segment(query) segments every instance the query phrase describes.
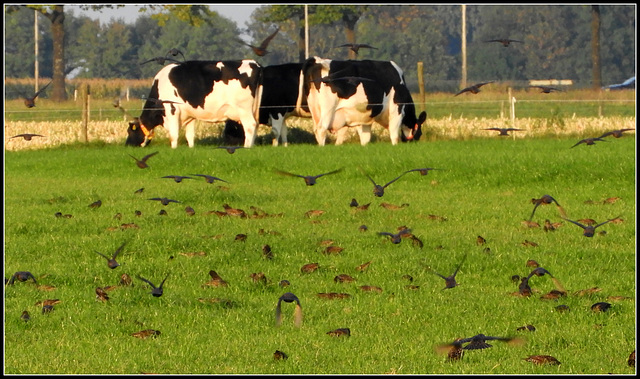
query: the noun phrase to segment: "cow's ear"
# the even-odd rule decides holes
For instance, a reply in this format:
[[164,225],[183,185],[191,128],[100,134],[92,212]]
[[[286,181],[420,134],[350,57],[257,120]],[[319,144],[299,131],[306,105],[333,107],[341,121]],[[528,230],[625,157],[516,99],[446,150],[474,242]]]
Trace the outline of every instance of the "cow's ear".
[[427,115],[426,111],[422,111],[419,116],[417,124],[418,123],[420,125],[424,123],[426,121]]

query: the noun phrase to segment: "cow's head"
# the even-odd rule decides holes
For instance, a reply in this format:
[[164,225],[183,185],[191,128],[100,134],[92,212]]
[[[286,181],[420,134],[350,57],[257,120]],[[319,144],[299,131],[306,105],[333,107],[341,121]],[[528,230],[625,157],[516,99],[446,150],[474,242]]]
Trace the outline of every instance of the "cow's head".
[[150,130],[143,125],[141,123],[139,118],[135,118],[134,120],[129,122],[129,126],[127,130],[128,136],[126,140],[125,145],[130,146],[139,146],[144,147],[148,145],[151,141],[154,135],[154,130],[152,129]]
[[407,122],[407,116],[403,123],[403,131],[401,134],[401,139],[403,142],[418,141],[422,134],[422,129],[421,131],[422,124],[426,121],[427,115],[426,111],[422,111],[417,119],[414,112],[409,113],[414,117],[410,117],[412,122]]

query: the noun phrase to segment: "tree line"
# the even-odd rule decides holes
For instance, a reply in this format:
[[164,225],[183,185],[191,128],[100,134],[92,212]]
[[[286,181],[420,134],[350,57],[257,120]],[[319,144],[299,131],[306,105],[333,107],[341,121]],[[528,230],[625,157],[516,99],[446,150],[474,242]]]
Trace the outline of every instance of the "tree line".
[[[154,12],[140,16],[131,25],[115,18],[105,24],[82,15],[76,15],[72,6],[5,6],[5,77],[26,78],[34,76],[34,14],[38,14],[40,77],[63,78],[70,74],[80,78],[114,78],[131,79],[152,78],[160,67],[156,62],[140,63],[166,54],[171,49],[179,49],[188,60],[223,60],[252,58],[265,65],[302,61],[304,57],[304,5],[264,5],[255,10],[245,28],[203,6],[146,6]],[[527,81],[533,79],[569,79],[581,87],[620,82],[635,74],[635,5],[467,5],[465,11],[467,74],[468,81]],[[417,62],[423,62],[426,91],[457,91],[462,73],[462,14],[460,5],[309,5],[308,10],[309,38],[309,54],[336,59],[357,59],[392,60],[404,69],[409,87],[417,93]],[[239,38],[244,33],[250,36],[250,44],[257,45],[277,28],[279,32],[268,46],[269,54],[259,57]],[[366,43],[376,48],[359,50],[357,57],[350,49],[337,47],[346,43]],[[506,38],[521,41],[507,46],[487,41]]]

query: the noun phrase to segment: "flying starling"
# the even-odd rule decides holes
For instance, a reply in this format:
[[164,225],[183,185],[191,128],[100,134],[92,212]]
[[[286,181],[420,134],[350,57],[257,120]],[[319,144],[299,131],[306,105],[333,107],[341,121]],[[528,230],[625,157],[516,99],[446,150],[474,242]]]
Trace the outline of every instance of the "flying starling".
[[581,227],[583,230],[583,235],[586,237],[592,237],[595,233],[595,229],[602,225],[603,225],[614,220],[620,216],[617,217],[606,221],[605,221],[596,225],[584,225],[576,221],[571,220],[563,217],[563,219]]
[[145,156],[141,159],[139,160],[135,157],[130,154],[128,155],[131,157],[136,161],[136,165],[140,168],[142,169],[147,168],[149,167],[147,163],[146,163],[149,158],[157,154],[158,154],[158,152],[154,152]]
[[111,258],[97,251],[94,251],[98,254],[106,259],[108,263],[108,268],[113,269],[121,265],[116,261],[117,254],[118,255],[125,245],[127,243],[125,242],[114,252]]
[[300,301],[297,296],[290,292],[287,292],[281,296],[278,300],[275,312],[275,317],[276,327],[280,327],[282,319],[281,312],[281,305],[282,301],[289,303],[295,302],[296,304],[294,314],[294,324],[297,328],[301,326],[303,317],[302,312]]
[[152,288],[151,294],[155,297],[159,297],[163,295],[163,286],[165,282],[169,275],[169,274],[164,278],[159,287],[157,287],[152,283],[148,280],[144,278],[137,274],[137,278],[149,284]]
[[280,170],[276,170],[277,173],[281,175],[297,177],[303,178],[307,186],[312,186],[316,184],[316,180],[321,177],[327,175],[334,174],[342,171],[342,167],[341,169],[334,170],[329,172],[313,176],[308,176],[296,174],[291,173]]
[[480,92],[480,87],[481,87],[487,84],[493,83],[495,81],[491,81],[487,82],[484,82],[475,84],[471,86],[465,88],[461,90],[453,96],[457,96],[463,93],[468,92],[473,93],[471,94],[476,94]]

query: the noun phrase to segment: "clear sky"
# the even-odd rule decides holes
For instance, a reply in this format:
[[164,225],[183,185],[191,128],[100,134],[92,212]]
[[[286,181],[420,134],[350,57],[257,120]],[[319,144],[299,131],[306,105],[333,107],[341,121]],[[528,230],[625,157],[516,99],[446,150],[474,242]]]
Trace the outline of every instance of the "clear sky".
[[[132,23],[141,15],[137,10],[145,4],[127,4],[123,7],[111,9],[106,8],[100,11],[81,11],[79,7],[73,4],[65,5],[66,9],[74,8],[74,14],[79,15],[86,15],[92,18],[100,19],[104,23],[109,22],[111,18],[123,19],[125,23]],[[245,22],[249,21],[250,16],[254,10],[264,4],[236,4],[228,3],[226,4],[211,4],[210,7],[221,15],[234,21],[239,28],[245,28]]]

